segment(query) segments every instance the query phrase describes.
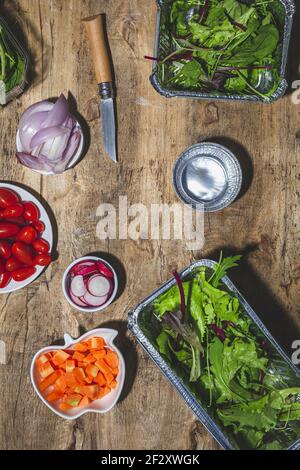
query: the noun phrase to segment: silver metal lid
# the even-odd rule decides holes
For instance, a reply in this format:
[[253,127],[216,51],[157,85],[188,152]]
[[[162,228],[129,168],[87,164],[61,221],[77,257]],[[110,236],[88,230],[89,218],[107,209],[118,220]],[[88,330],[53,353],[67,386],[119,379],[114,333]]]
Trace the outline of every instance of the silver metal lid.
[[242,171],[239,163],[236,157],[227,149],[219,144],[204,142],[193,146],[188,149],[180,156],[175,165],[173,180],[175,190],[179,198],[186,204],[191,205],[196,208],[200,204],[204,205],[205,212],[213,212],[221,210],[233,203],[240,192],[242,184]]

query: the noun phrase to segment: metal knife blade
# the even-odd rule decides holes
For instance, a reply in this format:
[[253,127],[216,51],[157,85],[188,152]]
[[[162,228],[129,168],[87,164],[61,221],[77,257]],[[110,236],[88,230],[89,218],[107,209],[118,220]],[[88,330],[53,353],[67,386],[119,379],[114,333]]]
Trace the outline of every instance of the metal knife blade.
[[115,104],[113,98],[109,98],[107,99],[102,99],[100,102],[100,109],[102,120],[102,125],[104,142],[104,146],[108,154],[113,161],[117,163],[117,139],[115,109]]

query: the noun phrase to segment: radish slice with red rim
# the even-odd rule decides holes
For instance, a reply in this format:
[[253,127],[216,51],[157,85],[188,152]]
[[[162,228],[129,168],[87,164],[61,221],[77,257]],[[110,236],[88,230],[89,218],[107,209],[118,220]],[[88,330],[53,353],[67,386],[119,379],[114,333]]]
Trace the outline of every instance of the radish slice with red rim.
[[75,304],[80,307],[85,307],[85,308],[89,306],[79,298],[73,295],[71,291],[70,292],[70,298],[74,303]]
[[85,285],[83,276],[79,275],[76,275],[72,280],[70,286],[70,290],[73,295],[79,298],[84,296],[87,290],[86,286]]
[[82,300],[87,303],[89,307],[100,307],[106,303],[108,299],[108,297],[107,296],[101,297],[96,297],[91,294],[88,291],[84,296]]
[[110,269],[101,261],[97,261],[97,266],[99,273],[106,277],[111,279],[114,278],[114,275]]

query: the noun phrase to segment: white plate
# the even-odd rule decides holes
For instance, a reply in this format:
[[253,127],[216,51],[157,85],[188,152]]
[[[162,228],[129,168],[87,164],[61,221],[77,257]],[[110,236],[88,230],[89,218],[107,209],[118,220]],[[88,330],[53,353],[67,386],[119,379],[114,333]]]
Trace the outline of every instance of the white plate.
[[[0,188],[7,188],[12,190],[16,192],[20,197],[22,201],[31,202],[35,203],[39,209],[41,215],[40,219],[45,225],[45,231],[41,236],[49,243],[51,252],[53,247],[53,231],[50,219],[44,207],[35,196],[26,190],[18,186],[13,184],[5,183],[0,182]],[[42,274],[46,267],[37,266],[37,270],[35,274],[27,280],[20,282],[11,281],[6,288],[0,289],[0,294],[5,294],[13,292],[23,288],[31,283]]]
[[[109,412],[117,403],[120,397],[124,385],[125,375],[125,361],[119,349],[115,346],[114,341],[118,334],[117,330],[102,328],[93,330],[85,334],[81,337],[75,340],[68,335],[70,334],[65,334],[64,338],[65,342],[64,346],[51,346],[40,350],[34,357],[31,366],[30,373],[31,381],[36,393],[48,408],[61,417],[68,420],[74,420],[87,413],[98,413],[103,414]],[[48,352],[72,348],[76,344],[93,337],[102,337],[110,348],[118,354],[119,360],[119,374],[117,378],[117,388],[113,390],[107,395],[101,399],[90,403],[87,407],[82,409],[77,408],[67,411],[60,410],[58,405],[48,402],[39,390],[37,383],[38,383],[37,373],[35,367],[35,363],[39,356]]]
[[[82,128],[78,122],[77,121],[77,125],[80,131],[81,135],[79,146],[77,151],[74,155],[69,162],[65,171],[69,170],[69,169],[73,168],[80,159],[82,155],[84,147],[84,135],[82,129]],[[23,152],[22,147],[19,135],[19,130],[17,131],[16,140],[16,147],[18,152]],[[55,173],[51,172],[32,170],[33,171],[40,174],[47,176],[53,175],[57,175]]]

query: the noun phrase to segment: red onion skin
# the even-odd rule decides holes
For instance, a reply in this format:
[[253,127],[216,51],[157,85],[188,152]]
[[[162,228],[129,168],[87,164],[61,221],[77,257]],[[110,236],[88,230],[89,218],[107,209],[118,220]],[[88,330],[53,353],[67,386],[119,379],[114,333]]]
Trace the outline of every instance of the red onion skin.
[[66,120],[69,114],[68,103],[64,95],[62,93],[59,98],[56,102],[53,107],[49,113],[47,118],[44,124],[44,127],[46,127],[61,126]]

